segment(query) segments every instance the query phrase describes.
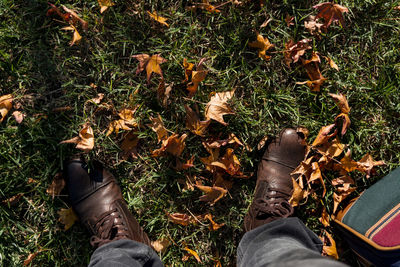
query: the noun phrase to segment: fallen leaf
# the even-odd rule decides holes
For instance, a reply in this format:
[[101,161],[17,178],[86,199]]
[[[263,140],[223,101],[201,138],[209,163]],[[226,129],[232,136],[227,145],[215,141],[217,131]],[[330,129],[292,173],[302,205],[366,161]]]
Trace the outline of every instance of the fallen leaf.
[[345,13],[350,11],[345,7],[329,2],[323,2],[325,3],[321,3],[314,6],[312,7],[318,10],[318,14],[316,15],[316,19],[321,18],[325,19],[324,20],[324,27],[327,28],[331,25],[332,22],[338,22],[344,27],[345,25],[343,15],[342,13]]
[[190,97],[194,95],[197,91],[199,84],[204,80],[208,73],[208,71],[204,70],[200,70],[198,71],[192,71],[192,82],[188,84],[187,89],[189,91],[189,95]]
[[340,94],[342,93],[336,94],[329,93],[329,94],[333,99],[335,101],[339,108],[342,113],[349,114],[350,112],[350,108],[347,100],[345,96],[346,95]]
[[66,22],[69,23],[75,23],[71,20],[73,19],[72,15],[68,12],[69,13],[64,13],[57,7],[54,4],[48,3],[50,7],[47,11],[46,14],[46,16],[51,16],[55,14],[56,14],[62,19]]
[[3,204],[11,206],[13,206],[17,204],[22,196],[25,194],[23,193],[19,193],[7,199],[1,201],[2,203]]
[[100,103],[104,97],[104,94],[103,93],[99,93],[98,92],[97,97],[93,98],[87,101],[95,104],[100,104]]
[[60,195],[61,191],[62,191],[66,184],[62,173],[57,173],[54,177],[52,182],[46,190],[47,194],[51,195],[54,200],[54,197]]
[[76,144],[76,148],[79,149],[84,150],[82,151],[87,152],[93,149],[94,145],[94,138],[93,129],[88,125],[90,124],[84,124],[82,129],[79,133],[79,136],[71,139],[60,142],[60,144],[70,143],[74,143]]
[[345,153],[344,157],[340,160],[340,164],[339,166],[347,172],[351,172],[355,170],[357,170],[358,166],[357,162],[351,159],[351,151],[349,150]]
[[382,161],[374,161],[371,155],[367,153],[367,154],[363,156],[361,160],[357,162],[358,168],[357,168],[358,170],[366,173],[367,178],[369,178],[370,177],[374,167],[376,166],[380,166],[385,165],[385,162],[381,160]]
[[323,207],[322,213],[320,219],[319,217],[319,221],[323,224],[324,227],[328,227],[330,225],[329,220],[331,219],[329,219],[330,217],[328,213],[327,212],[325,207]]
[[128,109],[126,108],[121,110],[118,114],[118,115],[120,119],[116,120],[110,122],[106,136],[109,136],[114,131],[117,135],[121,129],[124,130],[132,130],[133,128],[138,126],[138,125],[134,117],[135,111],[136,113],[136,108],[132,110],[133,109]]
[[99,3],[101,10],[100,8],[100,13],[102,13],[108,9],[110,7],[116,5],[110,0],[98,0],[98,5]]
[[13,97],[11,94],[6,95],[0,96],[0,116],[1,114],[0,120],[0,124],[4,119],[5,117],[12,107]]
[[208,219],[210,223],[209,227],[210,231],[215,231],[219,229],[220,228],[225,225],[224,223],[220,224],[217,223],[213,221],[212,216],[211,214],[207,214],[206,216],[205,214],[205,219]]
[[148,15],[153,19],[161,24],[167,26],[165,27],[169,27],[169,24],[165,22],[169,19],[167,19],[158,15],[156,11],[155,11],[152,13],[148,11],[147,10]]
[[33,253],[30,253],[26,259],[24,260],[23,265],[23,266],[27,266],[30,265],[34,258],[41,252],[43,251],[41,250],[39,250]]
[[333,137],[337,134],[337,130],[335,128],[335,124],[330,124],[332,125],[324,126],[322,127],[319,132],[317,136],[312,144],[313,147],[316,147],[325,144],[329,139]]
[[315,16],[309,16],[307,20],[305,20],[304,25],[307,30],[308,30],[311,35],[314,35],[315,32],[320,33],[321,33],[321,29],[323,25],[322,23],[317,22],[317,20]]
[[226,126],[228,124],[223,120],[223,115],[232,114],[234,114],[233,110],[229,107],[228,102],[233,96],[235,91],[236,90],[231,90],[233,91],[228,91],[216,93],[212,96],[210,100],[207,104],[205,110],[205,115],[207,120],[212,119],[217,121]]
[[123,140],[121,144],[121,148],[123,152],[122,157],[122,158],[126,160],[127,159],[130,157],[135,158],[133,159],[137,158],[137,147],[139,140],[138,136],[134,131],[130,131],[125,135]]
[[62,30],[66,30],[73,31],[73,37],[70,43],[70,46],[73,46],[74,44],[78,44],[82,38],[81,36],[75,27],[71,24],[70,26],[64,27],[63,26]]
[[196,112],[192,110],[189,106],[185,105],[186,115],[186,127],[193,133],[200,136],[205,136],[208,127],[211,121],[212,120],[200,121],[200,120]]
[[152,247],[156,252],[159,252],[164,253],[168,247],[169,247],[171,243],[168,238],[164,237],[158,240],[150,242]]
[[203,0],[202,3],[195,3],[192,7],[191,5],[190,10],[195,11],[196,11],[197,8],[205,10],[211,13],[220,13],[220,9],[219,11],[217,8],[210,4],[208,0]]
[[158,113],[158,116],[156,118],[150,117],[151,124],[147,124],[147,126],[151,128],[157,135],[158,142],[162,141],[168,138],[168,132],[163,123],[161,116]]
[[187,247],[185,247],[184,250],[186,250],[188,253],[183,256],[182,261],[187,261],[191,256],[195,257],[196,260],[200,263],[201,263],[201,260],[196,251],[192,250]]
[[296,133],[301,136],[302,141],[300,142],[304,145],[307,145],[307,141],[309,134],[309,130],[307,128],[303,127],[297,127],[296,129]]
[[262,138],[259,142],[257,146],[257,150],[261,150],[265,145],[269,138],[270,137],[266,136]]
[[78,16],[78,15],[75,11],[68,8],[63,5],[62,7],[72,18],[72,24],[76,25],[76,21],[79,21],[83,30],[86,31],[88,30],[88,23],[84,20]]
[[302,40],[301,40],[296,43],[292,40],[285,44],[285,49],[284,53],[285,61],[286,64],[289,68],[291,63],[296,63],[305,52],[307,50],[313,48],[309,44],[309,42],[312,42],[312,39],[304,39]]
[[294,207],[299,206],[301,201],[302,201],[305,195],[305,193],[301,187],[299,185],[296,180],[292,177],[293,187],[292,195],[290,199],[289,198],[289,203]]
[[167,107],[168,105],[169,100],[171,91],[172,91],[173,85],[173,83],[169,84],[166,85],[164,80],[162,79],[159,84],[159,85],[157,89],[157,97],[159,101],[163,107]]
[[357,189],[354,186],[353,188],[351,187],[343,186],[345,187],[341,187],[337,188],[337,191],[333,193],[334,205],[333,213],[335,213],[340,203],[346,198],[353,192]]
[[147,80],[148,84],[150,83],[150,79],[151,75],[153,72],[159,74],[163,80],[163,76],[160,64],[165,63],[167,60],[163,58],[158,54],[155,54],[150,57],[149,55],[145,54],[141,54],[137,55],[131,56],[135,58],[140,62],[137,69],[136,74],[138,74],[144,70],[146,69],[147,76]]
[[341,133],[342,136],[346,133],[351,124],[351,122],[348,114],[346,113],[340,113],[335,119],[335,123],[338,124],[340,120],[342,122]]
[[206,169],[212,173],[215,168],[215,167],[211,165],[211,163],[217,161],[219,157],[219,148],[216,148],[210,147],[209,143],[203,142],[203,145],[209,153],[210,155],[207,157],[201,157],[200,160],[202,163],[206,165]]
[[324,56],[324,57],[328,62],[331,68],[336,69],[338,72],[339,70],[339,69],[337,65],[331,58]]
[[322,84],[326,79],[322,75],[319,68],[320,59],[318,55],[318,53],[314,52],[312,53],[312,57],[310,60],[306,60],[302,59],[302,64],[304,67],[308,76],[310,79],[310,81],[302,82],[297,82],[297,84],[307,84],[308,88],[309,86],[312,91],[320,92],[320,87]]
[[287,27],[291,27],[289,26],[294,25],[294,16],[290,16],[289,14],[286,14],[285,21],[287,25]]
[[221,168],[226,171],[229,175],[236,176],[243,176],[243,174],[240,170],[240,163],[238,159],[234,153],[234,151],[232,148],[228,148],[226,151],[225,155],[220,159],[211,163],[212,166],[215,166]]
[[327,245],[327,241],[326,243],[324,238],[322,241],[324,242],[323,249],[323,254],[334,258],[337,260],[339,259],[339,258],[336,247],[336,243],[333,238],[328,232],[324,231],[326,236],[327,236],[328,240],[330,244],[331,245]]
[[185,140],[187,136],[188,135],[184,134],[179,137],[179,134],[173,134],[173,135],[164,140],[162,140],[162,143],[161,148],[158,149],[153,151],[152,154],[153,157],[157,157],[163,155],[166,151],[174,156],[179,157],[182,153],[185,147]]
[[346,186],[344,187],[349,187],[351,185],[355,184],[354,180],[349,176],[347,175],[343,175],[343,176],[336,178],[332,180],[332,185],[336,186],[341,185]]
[[257,36],[257,40],[249,43],[249,46],[254,48],[258,48],[258,56],[266,61],[269,61],[271,57],[272,56],[266,55],[266,51],[267,51],[275,46],[274,45],[270,43],[268,39],[263,37],[262,35],[258,34]]
[[15,119],[18,124],[22,123],[23,120],[25,116],[22,112],[18,111],[15,111],[11,114],[13,115]]
[[198,222],[193,218],[193,217],[187,214],[179,213],[173,213],[171,214],[167,212],[165,212],[167,216],[170,221],[176,224],[179,224],[183,226],[186,226],[190,224]]
[[193,76],[192,75],[192,73],[194,66],[194,64],[192,63],[187,62],[187,60],[185,57],[183,61],[183,66],[185,73],[185,78],[184,82],[188,82],[189,81],[189,77]]
[[311,178],[307,181],[310,183],[318,180],[323,187],[323,192],[322,196],[324,197],[326,193],[326,188],[322,175],[321,170],[320,170],[318,162],[313,162],[311,166],[312,166],[312,171],[310,177]]
[[193,154],[193,156],[184,163],[182,163],[177,157],[176,160],[176,166],[175,168],[177,171],[186,170],[194,166],[193,164],[194,162],[195,157]]
[[62,209],[57,212],[59,216],[59,217],[58,221],[62,223],[64,226],[64,231],[68,230],[75,222],[79,220],[72,208],[68,208],[70,209]]
[[325,157],[327,158],[326,161],[330,161],[331,159],[339,156],[340,155],[341,155],[345,148],[345,145],[341,144],[338,138],[336,137],[333,141],[329,142],[326,143],[316,148],[316,149],[323,157],[318,161],[320,162],[324,162],[323,158]]
[[207,202],[211,205],[213,205],[219,200],[227,194],[227,190],[223,188],[215,186],[211,187],[209,186],[195,185],[195,187],[196,187],[205,193],[205,195],[203,195],[198,199],[201,201]]

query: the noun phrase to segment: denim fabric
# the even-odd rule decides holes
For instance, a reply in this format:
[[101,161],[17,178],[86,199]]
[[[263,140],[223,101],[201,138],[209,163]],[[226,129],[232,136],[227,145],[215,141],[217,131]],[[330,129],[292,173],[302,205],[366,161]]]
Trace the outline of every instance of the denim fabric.
[[237,267],[248,266],[254,267],[267,266],[301,266],[314,267],[318,266],[329,267],[343,267],[347,265],[337,261],[321,256],[321,252],[323,244],[319,238],[301,222],[298,218],[293,217],[291,218],[282,218],[254,229],[244,235],[239,245],[237,253]]
[[154,250],[146,245],[132,240],[124,239],[114,241],[104,245],[96,249],[91,258],[89,265],[89,267],[155,267],[159,267],[163,266],[162,262]]

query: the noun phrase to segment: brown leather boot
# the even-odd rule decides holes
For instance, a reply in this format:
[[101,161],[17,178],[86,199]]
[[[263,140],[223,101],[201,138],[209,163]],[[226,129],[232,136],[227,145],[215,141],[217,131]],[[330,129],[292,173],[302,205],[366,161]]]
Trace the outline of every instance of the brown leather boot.
[[70,201],[81,222],[85,225],[92,235],[90,242],[92,246],[97,247],[115,240],[124,239],[130,239],[150,245],[150,240],[131,213],[128,208],[126,203],[123,199],[121,191],[114,176],[102,167],[100,163],[96,162],[89,175],[86,164],[81,159],[75,159],[66,163],[64,168],[65,176],[69,192]]
[[293,213],[293,208],[288,201],[290,199],[293,188],[293,184],[290,174],[300,163],[304,159],[306,147],[304,144],[304,136],[300,136],[295,129],[286,129],[281,132],[280,136],[270,143],[263,156],[258,168],[256,186],[254,199],[244,220],[245,231],[249,231],[259,226],[277,219],[291,216]]

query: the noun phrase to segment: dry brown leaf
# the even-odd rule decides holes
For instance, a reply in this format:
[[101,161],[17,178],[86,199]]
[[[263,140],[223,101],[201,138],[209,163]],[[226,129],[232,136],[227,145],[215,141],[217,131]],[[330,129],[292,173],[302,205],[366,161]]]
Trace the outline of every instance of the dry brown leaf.
[[338,106],[341,112],[346,114],[350,113],[350,108],[347,100],[345,96],[346,95],[340,94],[342,93],[336,94],[329,93],[330,97],[331,96]]
[[166,108],[168,105],[169,100],[171,91],[172,91],[173,85],[173,83],[169,84],[166,84],[164,80],[162,79],[159,84],[158,88],[157,89],[157,97],[162,106]]
[[167,212],[165,212],[167,216],[170,221],[176,224],[179,224],[183,226],[186,226],[193,223],[197,223],[197,221],[191,216],[187,214],[179,213],[173,213],[171,214]]
[[206,169],[211,172],[213,172],[215,168],[215,167],[212,166],[211,163],[217,161],[219,157],[219,153],[220,149],[211,147],[210,146],[208,143],[204,142],[203,141],[203,145],[210,154],[208,157],[204,157],[200,158],[200,161],[204,164],[206,165]]
[[366,173],[366,177],[369,178],[371,175],[375,166],[380,166],[385,165],[385,162],[381,160],[382,161],[374,161],[371,155],[367,153],[367,154],[363,156],[361,160],[357,162],[358,168],[357,168],[358,170],[363,172]]
[[208,0],[203,0],[202,3],[196,3],[192,6],[188,8],[192,11],[196,11],[198,8],[201,9],[205,10],[211,13],[220,13],[220,9],[219,11],[217,8],[210,4]]
[[339,166],[347,172],[351,172],[355,170],[357,170],[358,166],[357,162],[351,159],[351,151],[349,150],[345,153],[344,157],[340,160],[340,164]]
[[309,42],[312,42],[312,39],[304,39],[302,40],[301,40],[296,43],[292,40],[285,44],[285,50],[284,55],[286,64],[289,68],[291,63],[296,63],[305,52],[307,50],[313,48],[309,44]]
[[65,30],[73,31],[73,35],[72,39],[70,43],[70,46],[73,46],[74,44],[78,44],[82,38],[78,31],[77,31],[76,27],[71,24],[70,26],[67,26],[60,29]]
[[322,23],[317,22],[317,20],[315,16],[309,16],[307,20],[305,20],[304,25],[307,30],[308,30],[311,35],[314,35],[315,32],[320,33],[321,33],[321,29],[323,25]]
[[188,253],[183,256],[182,261],[186,261],[192,256],[196,259],[198,263],[201,263],[201,260],[197,252],[188,248],[189,247],[184,247],[184,251],[185,249]]
[[17,204],[22,196],[25,194],[23,193],[19,193],[7,199],[1,201],[2,203],[3,204],[11,206],[13,206]]
[[177,134],[173,134],[173,135],[162,141],[162,143],[161,148],[158,149],[153,151],[152,154],[153,157],[157,157],[163,155],[166,151],[174,156],[179,157],[182,153],[185,147],[185,140],[187,136],[188,135],[184,134],[179,137],[179,135]]
[[26,259],[24,260],[23,265],[23,266],[27,266],[30,265],[33,260],[39,253],[43,251],[44,250],[39,250],[33,253],[30,253]]
[[271,57],[271,56],[265,54],[270,49],[274,47],[274,45],[270,43],[268,39],[263,37],[262,35],[258,34],[257,36],[257,40],[249,43],[249,46],[254,48],[258,48],[258,56],[266,61],[269,61]]
[[97,97],[93,98],[87,101],[95,104],[100,104],[100,103],[104,97],[104,94],[103,93],[99,93],[98,92]]
[[84,150],[82,151],[87,152],[93,149],[94,145],[94,137],[93,130],[90,126],[89,124],[84,124],[83,127],[79,133],[79,136],[71,139],[60,142],[60,144],[71,143],[72,143],[76,144],[76,148],[79,149]]
[[15,119],[18,124],[22,123],[23,120],[25,116],[22,112],[18,111],[15,111],[11,114],[13,115]]
[[194,64],[192,63],[187,62],[187,60],[185,57],[183,61],[183,66],[185,73],[185,78],[184,82],[188,82],[190,77],[192,77],[192,73],[194,66]]
[[[76,25],[76,22],[80,21],[78,22],[80,23],[83,30],[86,31],[88,30],[88,23],[86,21],[79,17],[79,16],[75,11],[68,8],[63,5],[62,7],[66,13],[67,12],[70,15],[72,20],[72,24]],[[71,21],[70,22],[71,24]]]
[[209,220],[210,224],[209,227],[210,231],[215,231],[219,229],[220,228],[225,225],[224,223],[220,224],[219,224],[213,221],[212,216],[211,214],[206,214],[204,218],[208,220]]
[[66,184],[62,173],[57,173],[54,177],[52,182],[46,190],[47,194],[51,195],[54,200],[54,197],[60,195],[61,190],[62,191]]
[[340,113],[335,119],[335,123],[338,124],[340,124],[340,120],[342,125],[341,128],[341,135],[343,136],[347,131],[351,124],[351,122],[348,114],[346,113]]
[[322,84],[326,79],[322,75],[319,68],[320,59],[318,55],[318,53],[314,52],[312,54],[312,58],[309,60],[303,60],[302,58],[302,63],[310,80],[308,81],[302,82],[298,82],[295,84],[307,84],[308,88],[309,86],[312,91],[320,92],[320,87]]
[[208,73],[208,71],[204,70],[200,70],[198,71],[192,71],[192,82],[188,84],[187,89],[189,91],[189,95],[190,97],[194,95],[197,91],[199,84],[204,80]]
[[12,107],[13,97],[11,94],[6,95],[0,96],[0,124],[4,119],[5,117]]
[[285,21],[287,25],[287,27],[291,27],[289,26],[294,25],[294,16],[290,16],[289,14],[286,14]]
[[333,137],[337,134],[337,130],[335,128],[335,124],[330,124],[332,125],[324,126],[322,127],[319,132],[317,136],[312,144],[313,147],[316,147],[324,144],[329,141],[329,139]]
[[343,15],[342,13],[345,13],[350,11],[345,7],[329,2],[323,2],[325,3],[321,3],[314,6],[312,7],[318,10],[318,14],[316,15],[316,19],[321,18],[325,19],[324,20],[324,27],[327,28],[331,25],[332,22],[338,22],[344,27],[345,25]]
[[334,192],[333,196],[334,202],[334,206],[333,213],[335,213],[340,203],[346,198],[353,192],[357,189],[355,187],[343,186],[344,187],[339,187],[336,192]]
[[106,136],[109,136],[114,131],[117,135],[121,129],[124,130],[132,130],[133,128],[138,126],[138,125],[134,117],[135,111],[136,113],[136,108],[132,110],[133,109],[128,109],[126,108],[121,110],[118,114],[118,115],[120,119],[116,120],[110,122]]
[[161,116],[158,113],[158,115],[156,118],[150,117],[150,121],[153,123],[146,125],[149,127],[157,134],[158,143],[168,138],[168,132],[163,123]]
[[327,245],[328,242],[324,242],[327,241],[324,239],[322,240],[324,244],[323,247],[323,254],[334,258],[337,260],[339,259],[339,258],[336,247],[336,243],[333,238],[328,232],[324,231],[326,236],[327,236],[328,240],[330,244],[331,245]]
[[198,199],[201,201],[207,202],[211,205],[213,205],[219,200],[227,194],[227,190],[223,188],[215,186],[211,187],[209,186],[195,185],[195,187],[196,187],[205,193],[205,195],[203,195]]
[[232,148],[228,148],[226,151],[225,155],[220,159],[211,163],[212,166],[215,166],[221,168],[226,171],[229,175],[234,176],[243,177],[243,173],[240,170],[240,163],[238,159],[234,153],[234,151]]
[[200,121],[200,120],[196,112],[192,110],[189,106],[185,105],[186,113],[186,127],[193,133],[200,136],[205,136],[208,127],[211,121],[212,120]]
[[310,183],[318,180],[323,187],[323,192],[322,197],[324,197],[326,193],[326,188],[325,183],[322,176],[321,170],[320,170],[318,162],[313,162],[311,166],[312,166],[312,171],[310,177],[308,181]]
[[293,190],[291,198],[289,199],[289,203],[294,207],[299,206],[301,201],[302,201],[305,196],[305,193],[294,178],[292,178],[293,186]]
[[62,223],[64,225],[64,229],[65,231],[69,229],[75,222],[79,220],[72,208],[68,208],[70,209],[62,209],[57,212],[59,216],[59,217],[58,221]]
[[212,119],[217,121],[226,126],[228,124],[223,120],[223,115],[232,114],[234,114],[233,110],[232,110],[228,104],[228,101],[233,97],[235,90],[231,90],[233,91],[228,91],[216,93],[212,96],[210,100],[207,104],[205,110],[205,116],[207,120]]
[[164,237],[155,241],[152,241],[151,244],[152,248],[157,252],[159,252],[164,253],[168,247],[169,247],[171,243],[168,238]]
[[163,58],[158,54],[155,54],[150,57],[149,55],[145,54],[138,54],[131,57],[138,59],[139,63],[136,73],[137,74],[141,73],[145,69],[147,74],[147,79],[148,85],[150,82],[150,78],[153,72],[159,74],[163,80],[163,76],[160,64],[165,63],[167,60]]
[[259,142],[257,146],[257,150],[261,150],[265,145],[269,138],[270,137],[266,136],[262,138]]
[[194,161],[195,157],[194,155],[184,163],[182,163],[177,157],[176,160],[176,166],[175,168],[177,171],[186,170],[194,166]]
[[320,219],[319,217],[319,221],[323,224],[324,227],[328,227],[330,224],[330,217],[325,207],[323,207],[322,213]]
[[98,0],[98,5],[99,3],[101,10],[100,8],[100,13],[101,13],[105,12],[108,8],[115,5],[111,0]]
[[341,185],[344,187],[351,187],[349,186],[355,184],[354,180],[349,176],[347,175],[343,175],[343,176],[336,178],[332,180],[332,185],[336,186]]
[[152,13],[148,11],[147,10],[148,15],[153,19],[163,25],[167,27],[169,27],[169,24],[165,21],[169,20],[163,17],[158,15],[156,11],[152,11],[154,12]]
[[339,70],[339,69],[337,65],[331,58],[324,56],[324,57],[328,62],[331,68],[336,69],[338,72]]
[[139,140],[138,136],[134,131],[130,131],[125,135],[123,140],[121,144],[121,148],[123,152],[122,157],[122,159],[126,160],[130,157],[136,159],[138,154],[137,153],[137,147]]

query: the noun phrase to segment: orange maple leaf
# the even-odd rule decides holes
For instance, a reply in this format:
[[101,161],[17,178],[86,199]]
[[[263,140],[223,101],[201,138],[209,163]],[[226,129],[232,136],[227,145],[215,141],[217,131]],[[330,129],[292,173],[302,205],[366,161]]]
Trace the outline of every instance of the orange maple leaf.
[[249,43],[249,46],[254,48],[258,48],[258,56],[266,61],[269,61],[271,57],[272,56],[266,55],[266,51],[267,51],[275,46],[274,45],[270,43],[268,39],[263,37],[262,35],[258,34],[257,36],[257,40]]
[[343,13],[348,12],[350,11],[345,7],[329,2],[323,2],[325,3],[321,3],[314,6],[312,7],[318,10],[318,13],[315,19],[322,18],[324,19],[324,27],[327,28],[331,25],[332,22],[339,22],[344,28],[345,24],[342,12]]
[[148,54],[140,54],[136,55],[131,56],[136,59],[140,62],[136,71],[136,74],[138,74],[144,70],[146,70],[147,76],[147,80],[148,84],[150,83],[150,79],[151,75],[153,72],[159,74],[163,80],[163,76],[160,64],[165,63],[167,60],[163,58],[158,54],[155,54],[150,57]]
[[167,19],[163,17],[158,15],[156,11],[155,11],[152,13],[148,11],[147,10],[148,15],[153,19],[161,24],[166,26],[169,27],[169,24],[165,22],[169,19]]
[[2,122],[9,111],[12,107],[13,96],[10,94],[6,95],[0,96],[0,123]]

